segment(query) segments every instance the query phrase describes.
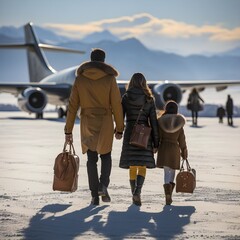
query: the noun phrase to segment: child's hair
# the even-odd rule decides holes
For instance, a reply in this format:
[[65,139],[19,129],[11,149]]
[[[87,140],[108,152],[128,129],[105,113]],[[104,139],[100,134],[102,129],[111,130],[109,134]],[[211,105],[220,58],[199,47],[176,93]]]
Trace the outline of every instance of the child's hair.
[[178,112],[178,105],[175,101],[171,100],[170,100],[166,103],[165,107],[165,111],[164,114],[177,114]]

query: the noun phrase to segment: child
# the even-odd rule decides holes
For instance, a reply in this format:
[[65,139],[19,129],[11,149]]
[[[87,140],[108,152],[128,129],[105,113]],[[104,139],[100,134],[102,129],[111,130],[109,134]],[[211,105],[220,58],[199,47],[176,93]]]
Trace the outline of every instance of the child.
[[217,108],[217,114],[216,114],[219,119],[219,123],[223,123],[223,118],[225,115],[225,108],[224,110],[223,106],[221,106]]
[[172,193],[175,185],[174,181],[175,175],[175,170],[180,168],[180,163],[181,155],[183,159],[187,159],[188,155],[187,147],[183,127],[185,123],[185,118],[180,114],[178,114],[178,107],[177,103],[171,100],[166,103],[164,112],[158,119],[159,129],[160,143],[158,148],[157,163],[157,167],[164,169],[164,188],[166,201],[166,205],[170,205],[172,202]]

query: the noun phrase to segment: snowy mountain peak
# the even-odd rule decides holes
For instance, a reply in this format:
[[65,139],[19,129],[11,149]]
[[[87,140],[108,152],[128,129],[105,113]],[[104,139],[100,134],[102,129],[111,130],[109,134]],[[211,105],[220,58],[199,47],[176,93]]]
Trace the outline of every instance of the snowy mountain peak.
[[103,30],[105,31],[97,32],[92,33],[81,39],[82,42],[89,43],[94,43],[102,41],[106,41],[106,40],[115,42],[119,41],[119,38],[118,38],[109,31],[107,30]]

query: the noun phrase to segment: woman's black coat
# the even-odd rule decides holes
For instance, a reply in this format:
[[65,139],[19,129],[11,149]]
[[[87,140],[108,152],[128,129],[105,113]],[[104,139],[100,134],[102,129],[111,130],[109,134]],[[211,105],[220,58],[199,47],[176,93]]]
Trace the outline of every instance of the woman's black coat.
[[[148,168],[155,168],[155,161],[153,151],[153,147],[157,148],[159,144],[159,135],[157,118],[156,113],[155,103],[153,99],[147,99],[147,97],[144,93],[142,89],[136,88],[130,88],[123,96],[122,101],[123,111],[126,118],[126,126],[124,134],[122,150],[121,155],[119,167],[124,168],[129,168],[129,166],[145,166]],[[150,136],[147,149],[140,148],[129,144],[130,136],[132,132],[133,127],[137,119],[140,110],[144,103],[143,111],[141,114],[138,122],[147,126],[151,125],[152,131],[151,136]]]

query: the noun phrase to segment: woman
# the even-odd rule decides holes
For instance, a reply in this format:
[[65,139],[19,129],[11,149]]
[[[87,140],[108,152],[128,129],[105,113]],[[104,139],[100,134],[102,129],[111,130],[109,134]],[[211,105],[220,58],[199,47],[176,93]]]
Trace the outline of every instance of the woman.
[[[122,105],[123,109],[124,117],[126,116],[126,126],[125,130],[121,155],[119,167],[129,169],[129,173],[131,190],[133,195],[133,203],[136,205],[141,206],[141,190],[145,179],[146,173],[146,168],[155,168],[154,154],[156,151],[159,143],[158,126],[156,114],[155,102],[151,91],[148,86],[145,78],[143,74],[139,73],[134,73],[129,83],[128,88],[126,92],[122,98]],[[149,139],[147,149],[137,147],[129,143],[131,134],[135,123],[137,119],[139,112],[142,107],[143,107],[138,123],[142,124],[146,126],[151,126],[152,130],[151,135]]]
[[195,88],[193,88],[193,89],[189,96],[188,101],[188,105],[187,105],[189,110],[191,110],[192,114],[192,122],[193,126],[197,126],[198,111],[199,111],[203,110],[203,106],[200,103],[201,100],[203,104],[204,102],[204,101],[200,96],[198,93],[197,89]]
[[166,201],[166,205],[170,205],[172,202],[172,193],[175,185],[174,181],[175,175],[175,170],[180,168],[180,158],[186,159],[188,155],[187,146],[186,144],[184,131],[183,127],[185,123],[185,118],[180,114],[178,114],[178,107],[177,103],[173,101],[169,101],[165,106],[165,112],[158,119],[159,128],[160,142],[158,149],[157,162],[157,167],[164,169],[164,188]]

